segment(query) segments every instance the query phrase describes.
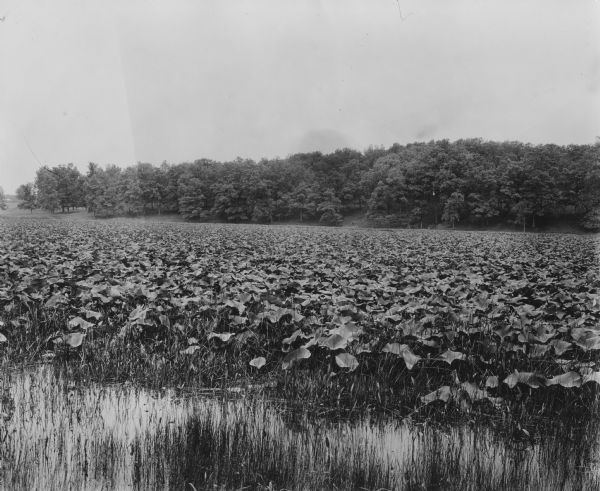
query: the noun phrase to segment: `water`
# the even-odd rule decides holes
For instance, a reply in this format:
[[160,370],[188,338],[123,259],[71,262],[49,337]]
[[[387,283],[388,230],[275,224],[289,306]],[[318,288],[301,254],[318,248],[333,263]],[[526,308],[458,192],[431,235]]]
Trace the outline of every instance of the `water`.
[[476,425],[432,426],[364,416],[351,422],[309,417],[272,400],[229,395],[181,394],[171,390],[151,391],[128,385],[74,384],[52,368],[40,368],[3,374],[0,439],[1,489],[145,489],[385,489],[547,489],[600,490],[600,450],[598,430],[592,427],[555,434],[526,443]]

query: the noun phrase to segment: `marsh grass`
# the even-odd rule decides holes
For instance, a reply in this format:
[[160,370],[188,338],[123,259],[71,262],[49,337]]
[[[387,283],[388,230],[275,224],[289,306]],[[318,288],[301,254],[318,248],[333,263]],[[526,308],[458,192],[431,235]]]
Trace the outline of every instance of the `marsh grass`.
[[[292,405],[296,402],[337,414],[369,410],[399,417],[432,418],[447,418],[451,414],[450,420],[467,422],[476,419],[493,423],[498,421],[504,426],[509,423],[526,428],[531,432],[542,426],[582,424],[597,417],[598,385],[590,382],[581,387],[569,388],[558,385],[539,389],[521,385],[511,389],[503,383],[488,393],[502,402],[498,405],[484,399],[471,404],[467,402],[424,405],[420,397],[444,385],[453,385],[458,380],[484,384],[490,365],[501,379],[514,371],[536,371],[549,377],[562,373],[564,369],[551,360],[531,360],[524,354],[507,353],[499,345],[494,357],[487,357],[485,365],[472,362],[481,358],[480,335],[472,339],[460,332],[452,348],[462,350],[469,361],[456,360],[451,364],[429,358],[426,352],[416,350],[423,358],[412,370],[408,370],[403,360],[395,356],[377,353],[363,355],[360,366],[350,373],[335,366],[335,353],[322,349],[301,365],[290,370],[281,370],[282,353],[278,341],[260,347],[223,345],[217,341],[200,341],[193,356],[181,353],[187,345],[178,332],[170,331],[154,340],[125,339],[106,333],[92,333],[80,349],[58,351],[55,360],[60,365],[69,367],[73,378],[91,379],[100,382],[134,382],[150,388],[173,387],[196,389],[245,389],[260,387],[271,398],[282,398]],[[269,352],[270,361],[260,371],[249,365],[249,361],[260,352]],[[576,352],[572,364],[596,362],[597,356]]]
[[[261,385],[272,387],[268,396],[337,411],[377,410],[401,416],[463,415],[463,423],[479,414],[528,426],[553,418],[582,421],[592,415],[600,372],[582,387],[528,387],[526,382],[509,386],[501,382],[516,371],[534,373],[546,379],[572,371],[595,370],[600,366],[595,338],[598,313],[597,241],[587,238],[455,233],[441,234],[425,231],[391,233],[213,225],[171,224],[132,224],[6,219],[1,242],[9,252],[0,258],[0,275],[5,281],[0,288],[0,356],[6,366],[49,360],[72,368],[72,377],[100,382],[133,382],[149,388],[176,387],[222,389]],[[442,387],[455,387],[468,382],[490,396],[471,405],[463,400],[423,407],[422,397]],[[323,339],[349,325],[357,334],[336,347],[324,347]],[[283,371],[282,359],[306,342],[312,355]],[[407,346],[419,363],[406,363],[401,354],[385,351],[388,344]],[[350,373],[334,361],[340,353],[354,357],[359,367]],[[73,334],[83,337],[83,344],[73,347],[60,340]],[[439,358],[450,349],[465,357],[447,362]],[[256,357],[264,357],[267,363],[259,370],[248,364]],[[498,387],[486,387],[489,376],[498,377]],[[549,339],[570,346],[557,351]],[[487,293],[496,292],[501,296],[492,301]],[[543,330],[550,326],[553,332],[546,338]],[[213,336],[232,335],[227,342]],[[285,343],[298,330],[303,334]]]
[[[56,365],[68,369],[72,380],[93,380],[97,382],[133,382],[149,388],[176,387],[195,390],[263,387],[269,398],[284,398],[291,404],[298,402],[330,414],[369,411],[422,420],[444,418],[454,422],[480,420],[488,424],[505,426],[510,423],[527,429],[530,433],[546,425],[552,428],[558,424],[581,424],[597,416],[598,385],[593,383],[574,388],[556,386],[537,389],[522,385],[511,389],[501,384],[489,394],[502,400],[502,404],[493,404],[486,400],[471,404],[432,404],[424,406],[420,397],[445,385],[453,385],[456,380],[484,383],[488,367],[492,366],[495,373],[509,374],[514,370],[539,372],[549,377],[563,372],[564,368],[555,364],[552,358],[533,360],[524,353],[507,352],[489,327],[471,336],[455,328],[456,335],[450,348],[464,352],[468,361],[457,360],[450,364],[430,358],[424,349],[413,348],[423,359],[410,371],[400,357],[379,353],[363,354],[358,369],[350,373],[337,367],[334,360],[335,354],[324,349],[315,349],[315,355],[287,372],[281,369],[281,360],[285,354],[281,351],[279,337],[260,346],[224,344],[217,340],[206,340],[206,333],[217,320],[194,323],[191,318],[178,329],[163,329],[159,335],[148,334],[144,337],[118,336],[117,326],[108,325],[91,330],[81,347],[56,346],[48,339],[69,320],[58,310],[48,311],[32,308],[19,315],[24,324],[2,351],[5,364],[26,364],[50,354]],[[598,355],[575,351],[572,364],[595,363]],[[249,365],[249,360],[260,354],[268,354],[269,362],[260,371]],[[188,346],[187,338],[198,336],[197,351],[191,356],[181,352]],[[471,361],[480,359],[487,353],[485,365]],[[488,354],[493,342],[493,355]]]
[[75,383],[66,371],[46,367],[4,373],[2,411],[5,421],[0,433],[3,489],[307,489],[491,489],[597,489],[600,484],[600,455],[598,430],[593,427],[557,428],[556,432],[527,442],[479,425],[404,422],[363,413],[347,419],[321,417],[263,397],[236,397],[230,393],[202,394],[171,390],[153,391],[126,384]]

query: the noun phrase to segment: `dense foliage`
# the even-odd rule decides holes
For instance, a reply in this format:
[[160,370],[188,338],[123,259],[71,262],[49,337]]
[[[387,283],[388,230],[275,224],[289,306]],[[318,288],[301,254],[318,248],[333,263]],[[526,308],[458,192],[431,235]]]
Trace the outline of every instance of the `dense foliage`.
[[[348,397],[351,404],[376,404],[399,396],[398,410],[449,400],[490,404],[500,410],[505,404],[523,400],[523,390],[535,398],[550,391],[552,398],[543,400],[540,411],[561,410],[564,406],[556,391],[567,391],[569,401],[583,401],[581,394],[600,384],[600,267],[597,236],[410,231],[398,232],[296,227],[261,227],[248,225],[164,224],[138,225],[96,222],[32,221],[0,221],[0,300],[0,345],[11,356],[53,357],[75,350],[82,366],[111,371],[116,379],[174,372],[178,383],[213,385],[261,373],[292,386],[294,398],[305,396],[309,386],[301,383],[304,369],[323,375],[316,396]],[[300,379],[286,376],[298,372]]]
[[[327,154],[317,152],[292,155],[284,159],[254,161],[241,159],[223,163],[207,160],[158,167],[142,163],[123,169],[113,166],[102,168],[91,162],[85,177],[71,164],[39,169],[36,181],[37,205],[53,212],[83,206],[99,217],[169,212],[178,213],[188,220],[268,223],[280,221],[310,221],[333,225],[341,223],[344,217],[361,211],[373,225],[422,227],[437,224],[483,226],[515,224],[527,228],[564,221],[577,223],[589,230],[600,230],[600,145],[529,145],[516,142],[495,143],[476,140],[444,141],[393,146],[388,149],[371,148],[363,153],[346,149]],[[24,207],[31,207],[30,193],[22,189]]]
[[17,199],[19,200],[18,207],[28,209],[31,213],[37,206],[37,202],[36,191],[35,186],[31,183],[20,185],[16,192]]
[[0,210],[4,210],[7,208],[6,197],[2,188],[1,186],[0,189]]

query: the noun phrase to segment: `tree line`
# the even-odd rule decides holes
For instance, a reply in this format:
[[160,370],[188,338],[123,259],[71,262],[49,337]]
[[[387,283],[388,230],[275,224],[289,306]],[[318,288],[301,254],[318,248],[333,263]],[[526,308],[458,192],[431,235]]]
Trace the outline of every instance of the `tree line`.
[[40,167],[34,182],[20,186],[17,193],[23,208],[39,207],[54,213],[84,207],[97,217],[170,213],[177,213],[191,221],[213,221],[270,223],[286,221],[315,222],[330,225],[339,225],[346,216],[364,214],[372,225],[390,227],[427,227],[443,223],[453,227],[458,224],[484,227],[513,224],[527,229],[562,221],[575,222],[589,230],[600,230],[600,145],[534,145],[517,142],[491,142],[478,139],[451,141],[445,140],[370,148],[363,152],[343,148],[327,154],[317,152],[292,154],[286,158],[264,159],[258,162],[240,158],[225,163],[204,159],[189,163],[155,165],[140,163],[123,169],[114,165],[103,167],[91,162],[84,175],[72,164]]
[[0,210],[6,210],[7,208],[7,201],[2,187],[0,187]]

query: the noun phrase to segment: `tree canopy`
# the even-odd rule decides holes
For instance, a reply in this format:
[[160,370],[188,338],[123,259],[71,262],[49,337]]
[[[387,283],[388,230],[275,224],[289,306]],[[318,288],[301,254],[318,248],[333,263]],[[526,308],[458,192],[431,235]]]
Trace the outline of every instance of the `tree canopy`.
[[31,213],[37,206],[37,201],[35,189],[34,185],[31,183],[26,183],[28,184],[23,184],[18,187],[16,193],[17,198],[19,201],[18,207],[20,208],[29,209]]
[[258,162],[240,158],[226,163],[204,159],[173,165],[164,163],[158,167],[144,162],[125,168],[109,165],[104,168],[92,162],[83,176],[73,164],[39,168],[34,186],[20,189],[20,198],[25,209],[39,206],[53,212],[84,206],[97,217],[169,213],[179,213],[187,220],[206,220],[267,223],[290,220],[338,225],[350,214],[363,213],[372,224],[383,226],[426,226],[443,222],[451,226],[458,224],[487,227],[498,224],[514,224],[526,229],[567,219],[591,230],[598,229],[600,211],[600,145],[534,145],[517,142],[491,142],[478,139],[452,141],[444,140],[369,148],[363,152],[343,148],[328,154],[317,152],[294,154],[282,159],[264,159]]
[[0,210],[6,210],[7,208],[7,206],[6,197],[2,188],[1,186],[0,188]]

